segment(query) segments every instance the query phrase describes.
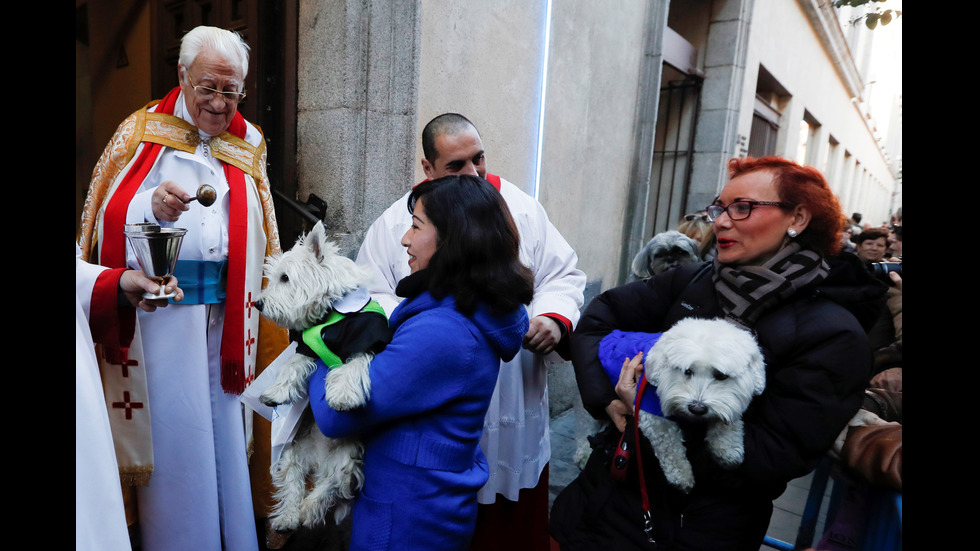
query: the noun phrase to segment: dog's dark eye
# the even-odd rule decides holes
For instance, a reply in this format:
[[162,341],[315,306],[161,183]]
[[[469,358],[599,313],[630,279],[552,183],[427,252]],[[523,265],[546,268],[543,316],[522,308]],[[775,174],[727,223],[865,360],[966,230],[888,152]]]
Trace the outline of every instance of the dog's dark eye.
[[692,369],[688,368],[684,370],[684,375],[689,378],[692,377],[693,373]]
[[723,381],[729,378],[729,376],[717,370],[713,370],[713,377],[714,379],[719,381]]
[[283,283],[285,283],[289,281],[289,279],[288,275],[284,273],[280,277],[280,281]]

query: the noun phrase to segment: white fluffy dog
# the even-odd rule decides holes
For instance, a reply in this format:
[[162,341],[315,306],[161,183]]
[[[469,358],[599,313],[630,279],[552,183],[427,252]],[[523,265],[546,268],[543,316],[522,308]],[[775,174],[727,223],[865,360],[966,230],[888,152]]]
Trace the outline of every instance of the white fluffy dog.
[[744,457],[743,424],[741,416],[753,398],[765,389],[765,368],[763,356],[753,336],[747,331],[720,319],[709,320],[689,318],[680,321],[662,335],[645,356],[644,365],[647,382],[656,387],[664,418],[641,410],[639,428],[651,444],[668,482],[686,493],[694,487],[694,479],[679,426],[666,416],[709,423],[706,440],[709,451],[720,466],[731,468],[741,464]]
[[[295,437],[284,449],[280,458],[271,468],[277,503],[270,517],[270,526],[278,532],[289,532],[301,525],[309,527],[323,524],[327,513],[332,509],[337,523],[345,518],[363,483],[363,445],[355,439],[332,439],[325,437],[316,425],[308,408]],[[308,235],[300,238],[293,248],[279,256],[269,258],[265,268],[268,284],[256,304],[262,314],[290,331],[291,338],[303,343],[300,333],[319,324],[347,298],[351,297],[368,276],[351,260],[338,254],[337,246],[328,240],[322,223],[318,222]],[[326,397],[329,406],[339,411],[355,408],[364,404],[370,396],[370,381],[368,369],[374,354],[366,351],[352,354],[343,365],[331,369],[328,375]],[[315,370],[316,355],[309,350],[305,353],[296,352],[280,369],[275,382],[261,394],[260,400],[267,405],[290,404],[306,397],[308,380]],[[307,495],[307,477],[312,474],[315,480],[314,488]]]

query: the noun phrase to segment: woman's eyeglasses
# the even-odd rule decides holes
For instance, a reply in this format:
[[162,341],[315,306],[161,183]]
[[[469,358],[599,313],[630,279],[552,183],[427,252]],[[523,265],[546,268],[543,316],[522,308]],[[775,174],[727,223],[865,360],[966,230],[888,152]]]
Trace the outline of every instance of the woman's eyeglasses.
[[713,222],[723,213],[727,212],[730,219],[734,221],[741,220],[748,218],[755,207],[764,206],[775,206],[783,208],[791,208],[791,205],[780,202],[756,201],[736,201],[725,207],[715,204],[706,208],[708,219]]

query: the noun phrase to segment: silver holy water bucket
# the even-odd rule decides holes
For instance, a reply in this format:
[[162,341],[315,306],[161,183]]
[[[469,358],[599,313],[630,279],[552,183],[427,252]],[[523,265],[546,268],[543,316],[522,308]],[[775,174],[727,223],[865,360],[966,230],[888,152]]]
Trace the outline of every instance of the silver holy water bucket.
[[142,296],[147,299],[165,299],[175,296],[177,292],[165,293],[165,283],[173,274],[180,250],[183,237],[188,230],[180,228],[164,228],[154,223],[125,224],[125,234],[145,275],[161,284],[159,294],[147,292]]

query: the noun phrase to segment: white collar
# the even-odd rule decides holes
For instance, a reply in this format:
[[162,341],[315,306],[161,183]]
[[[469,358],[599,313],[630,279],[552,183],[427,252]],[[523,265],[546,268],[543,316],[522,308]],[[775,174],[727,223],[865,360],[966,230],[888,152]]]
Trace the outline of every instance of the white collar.
[[365,287],[360,287],[355,290],[345,295],[333,304],[333,310],[343,314],[347,314],[357,312],[363,309],[371,299],[370,293]]

